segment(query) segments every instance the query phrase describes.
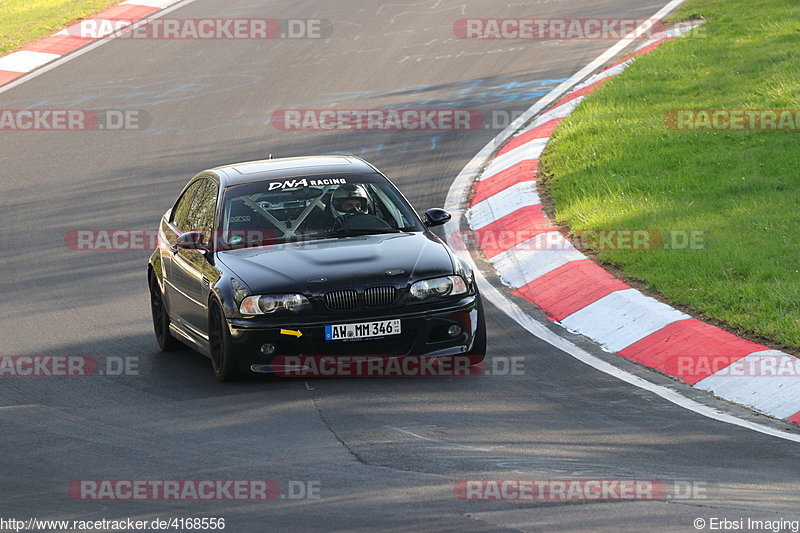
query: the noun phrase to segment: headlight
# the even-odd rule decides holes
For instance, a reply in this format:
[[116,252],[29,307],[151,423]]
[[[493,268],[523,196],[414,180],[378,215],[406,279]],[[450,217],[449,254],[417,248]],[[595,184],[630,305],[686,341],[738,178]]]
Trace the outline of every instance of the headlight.
[[411,295],[418,299],[424,299],[432,296],[437,297],[453,296],[467,293],[467,286],[463,278],[459,276],[449,276],[419,281],[413,284],[410,289]]
[[240,312],[244,315],[254,315],[271,314],[280,311],[284,311],[299,312],[309,307],[310,305],[307,299],[303,296],[299,294],[275,294],[273,295],[255,295],[246,297],[242,302],[240,306]]

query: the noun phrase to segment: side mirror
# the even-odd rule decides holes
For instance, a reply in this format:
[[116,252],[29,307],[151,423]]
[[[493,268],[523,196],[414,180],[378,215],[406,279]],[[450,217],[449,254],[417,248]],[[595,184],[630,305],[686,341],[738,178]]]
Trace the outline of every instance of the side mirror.
[[426,227],[432,227],[442,225],[448,222],[451,218],[451,214],[447,211],[443,209],[437,208],[431,208],[424,213],[423,220]]
[[191,231],[182,234],[179,236],[175,246],[175,250],[179,249],[194,250],[207,251],[210,249],[210,245],[204,241],[204,236],[202,232],[196,231]]

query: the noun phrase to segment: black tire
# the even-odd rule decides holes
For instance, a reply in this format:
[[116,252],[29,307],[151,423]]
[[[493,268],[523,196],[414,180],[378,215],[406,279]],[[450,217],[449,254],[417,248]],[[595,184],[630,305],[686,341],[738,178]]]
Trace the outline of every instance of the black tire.
[[235,359],[232,348],[229,330],[225,318],[224,313],[219,303],[213,299],[210,306],[209,319],[209,343],[212,366],[216,378],[221,382],[237,381],[241,376],[241,371]]
[[465,354],[469,356],[471,366],[480,364],[485,358],[487,347],[487,337],[484,311],[481,299],[478,296],[478,303],[477,307],[478,313],[478,323],[474,341],[471,350]]
[[181,348],[181,343],[171,335],[169,327],[170,321],[168,312],[164,303],[162,292],[157,280],[155,274],[151,273],[149,277],[149,282],[151,305],[151,310],[156,340],[161,350],[166,352],[173,351]]

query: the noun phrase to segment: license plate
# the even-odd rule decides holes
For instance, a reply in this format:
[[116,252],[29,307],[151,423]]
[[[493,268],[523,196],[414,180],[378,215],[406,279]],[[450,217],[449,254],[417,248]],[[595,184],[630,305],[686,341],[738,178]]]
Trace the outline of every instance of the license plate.
[[389,335],[396,335],[401,333],[401,319],[393,319],[391,320],[357,323],[350,324],[330,325],[325,325],[325,339],[330,341],[339,340],[358,340],[379,337],[383,337]]

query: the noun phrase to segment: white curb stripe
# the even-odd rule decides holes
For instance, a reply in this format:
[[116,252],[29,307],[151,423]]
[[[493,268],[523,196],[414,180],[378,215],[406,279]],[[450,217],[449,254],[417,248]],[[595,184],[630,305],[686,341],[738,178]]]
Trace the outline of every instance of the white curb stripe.
[[502,282],[514,289],[521,287],[549,272],[569,262],[586,258],[578,251],[559,232],[555,231],[540,234],[506,251],[500,253],[489,260],[497,271]]
[[665,31],[658,32],[649,40],[635,48],[634,53],[655,43],[671,37],[677,37],[694,29],[700,26],[699,22],[694,24],[686,26],[681,26],[676,28],[672,28]]
[[[566,103],[553,108],[542,114],[517,135],[520,135],[552,120],[559,118],[563,118],[570,114],[585,97],[586,96],[581,96]],[[481,177],[479,180],[485,178]]]
[[575,90],[570,93],[571,94],[576,91],[578,91],[601,80],[614,76],[620,73],[636,59],[632,58],[618,65],[605,70],[590,78],[585,82],[577,86]]
[[25,73],[29,72],[51,61],[60,57],[60,55],[49,53],[23,50],[23,51],[14,52],[4,57],[0,58],[0,70]]
[[613,292],[561,320],[562,326],[593,339],[606,349],[613,352],[617,352],[676,321],[691,318],[690,316],[678,311],[663,303],[644,295],[635,289],[627,289]]
[[634,49],[634,53],[639,51],[668,37],[673,35],[661,34],[658,36],[646,41],[642,44],[638,46]]
[[510,214],[524,207],[537,205],[541,204],[536,188],[536,181],[524,181],[507,188],[477,203],[467,211],[466,216],[472,229],[477,230]]
[[[695,384],[696,388],[709,391],[716,395],[747,406],[779,418],[788,418],[800,410],[800,359],[776,350],[767,350],[753,353]],[[773,371],[782,369],[790,375],[770,375]]]
[[548,138],[534,140],[516,148],[494,159],[484,172],[480,179],[481,180],[487,179],[511,167],[524,161],[536,159],[540,156],[546,144]]

